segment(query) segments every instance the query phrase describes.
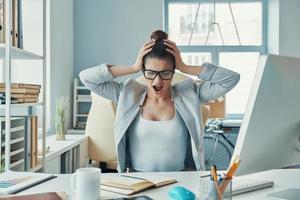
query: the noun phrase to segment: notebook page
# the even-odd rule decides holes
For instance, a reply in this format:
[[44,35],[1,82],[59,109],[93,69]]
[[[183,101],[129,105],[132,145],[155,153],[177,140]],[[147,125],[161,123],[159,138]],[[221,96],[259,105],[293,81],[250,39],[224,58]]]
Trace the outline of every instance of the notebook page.
[[139,179],[132,177],[128,177],[120,175],[116,175],[116,176],[107,177],[103,178],[101,178],[101,182],[114,182],[130,186],[131,185],[137,184],[138,183],[145,182],[145,180]]
[[155,174],[155,173],[153,174],[136,174],[138,175],[134,174],[129,174],[127,175],[133,177],[138,178],[145,179],[151,182],[156,185],[160,185],[160,183],[169,182],[169,181],[173,182],[177,182],[175,178],[164,176],[160,174]]

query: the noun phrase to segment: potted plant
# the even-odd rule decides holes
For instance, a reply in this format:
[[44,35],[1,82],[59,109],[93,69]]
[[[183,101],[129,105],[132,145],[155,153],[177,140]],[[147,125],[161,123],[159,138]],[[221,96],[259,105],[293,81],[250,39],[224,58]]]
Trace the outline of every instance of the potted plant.
[[65,113],[68,100],[64,97],[61,97],[57,100],[56,105],[55,121],[56,135],[56,140],[65,140]]

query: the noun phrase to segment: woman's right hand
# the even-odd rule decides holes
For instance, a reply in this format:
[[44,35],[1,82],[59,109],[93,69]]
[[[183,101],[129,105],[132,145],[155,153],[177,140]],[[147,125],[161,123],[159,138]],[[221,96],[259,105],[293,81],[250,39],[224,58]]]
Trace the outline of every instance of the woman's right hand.
[[153,45],[154,47],[155,41],[156,40],[152,40],[148,42],[143,45],[138,54],[137,59],[134,65],[133,66],[134,70],[137,72],[141,71],[143,66],[143,57],[152,50]]

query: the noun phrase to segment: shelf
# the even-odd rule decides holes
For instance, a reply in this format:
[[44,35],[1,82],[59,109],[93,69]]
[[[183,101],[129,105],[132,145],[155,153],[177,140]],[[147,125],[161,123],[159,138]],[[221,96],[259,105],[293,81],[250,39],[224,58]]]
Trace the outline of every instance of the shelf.
[[[30,52],[19,48],[13,47],[12,46],[11,54],[11,58],[14,59],[43,59],[43,57]],[[4,43],[0,43],[0,59],[4,59],[5,57],[5,45]]]
[[23,137],[22,137],[15,139],[11,140],[11,143],[9,144],[14,144],[19,142],[24,141],[25,138]]
[[76,114],[77,117],[88,117],[88,114]]
[[92,102],[91,95],[77,95],[77,100],[75,101],[80,102]]
[[[10,144],[14,144],[19,142],[24,141],[25,138],[23,137],[22,137],[15,139],[11,140]],[[5,142],[2,142],[2,145],[0,146],[5,147]]]
[[10,166],[11,168],[23,163],[24,163],[24,159],[20,159],[22,160],[19,160],[15,162],[10,164]]
[[78,103],[83,102],[92,102],[92,100],[77,100],[77,102],[80,102]]
[[73,99],[73,127],[82,127],[77,124],[81,122],[86,122],[86,121],[88,117],[88,106],[91,106],[92,100],[91,94],[90,90],[83,85],[81,84],[79,79],[75,78],[74,81],[74,88]]
[[85,134],[85,129],[69,129],[68,131],[67,129],[67,134]]
[[76,89],[88,90],[89,89],[84,86],[77,86]]
[[[41,106],[44,104],[41,102],[37,102],[39,103],[25,103],[11,104],[11,108],[26,107],[37,106]],[[0,109],[5,109],[5,104],[1,104],[0,107]]]
[[41,169],[43,167],[41,166],[43,165],[39,164],[34,167],[29,169],[28,171],[31,172],[35,172]]
[[[10,153],[10,157],[11,157],[20,153],[24,152],[25,149],[23,148],[19,148],[21,149],[16,149],[18,150],[13,151]],[[0,159],[4,160],[6,158],[4,156]]]
[[[25,130],[25,126],[23,125],[20,126],[11,128],[10,131],[11,133],[23,130]],[[5,130],[2,130],[2,135],[5,134]]]
[[10,156],[13,156],[20,153],[24,152],[25,149],[24,148],[20,148],[20,149],[13,151],[10,153]]

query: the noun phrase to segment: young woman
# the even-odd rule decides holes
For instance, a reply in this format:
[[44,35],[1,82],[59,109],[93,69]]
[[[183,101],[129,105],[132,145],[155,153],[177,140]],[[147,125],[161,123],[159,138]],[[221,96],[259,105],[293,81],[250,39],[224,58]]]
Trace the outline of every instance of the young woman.
[[[224,95],[238,83],[240,76],[234,72],[208,63],[204,63],[200,66],[191,66],[184,63],[181,57],[180,52],[174,42],[168,40],[168,35],[164,32],[159,30],[152,33],[150,42],[145,43],[139,52],[136,62],[131,66],[121,66],[104,64],[84,70],[80,74],[80,78],[84,85],[95,93],[111,100],[117,104],[114,132],[115,132],[115,140],[118,163],[118,171],[123,172],[127,168],[137,171],[179,171],[187,169],[204,170],[204,154],[203,139],[204,133],[201,123],[201,116],[200,109],[201,103],[211,101]],[[113,80],[120,76],[136,73],[142,71],[144,76],[147,80],[147,87],[134,80],[130,79],[123,83],[119,83]],[[187,74],[198,76],[203,82],[197,83],[191,79],[187,79],[171,86],[172,79],[175,69]]]

